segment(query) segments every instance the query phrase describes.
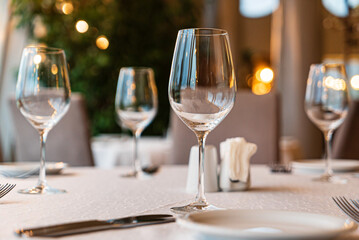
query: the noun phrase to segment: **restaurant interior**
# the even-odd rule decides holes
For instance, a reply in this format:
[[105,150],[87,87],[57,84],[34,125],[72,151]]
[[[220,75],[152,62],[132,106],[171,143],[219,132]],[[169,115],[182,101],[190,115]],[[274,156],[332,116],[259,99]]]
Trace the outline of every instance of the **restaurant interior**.
[[359,128],[359,0],[77,0],[0,0],[0,213],[0,223],[6,230],[0,232],[0,239],[41,238],[88,239],[359,239],[359,207],[359,149],[357,145]]

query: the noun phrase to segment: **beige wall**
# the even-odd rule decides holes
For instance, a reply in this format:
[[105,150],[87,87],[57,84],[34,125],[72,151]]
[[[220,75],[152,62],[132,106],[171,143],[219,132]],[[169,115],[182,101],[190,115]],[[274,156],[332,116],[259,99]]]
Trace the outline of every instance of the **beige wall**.
[[253,19],[243,17],[239,12],[239,0],[218,0],[218,6],[217,27],[225,29],[229,32],[230,36],[232,50],[235,63],[237,63],[240,55],[242,51],[250,49],[254,53],[260,53],[269,57],[270,49],[271,16],[261,18]]

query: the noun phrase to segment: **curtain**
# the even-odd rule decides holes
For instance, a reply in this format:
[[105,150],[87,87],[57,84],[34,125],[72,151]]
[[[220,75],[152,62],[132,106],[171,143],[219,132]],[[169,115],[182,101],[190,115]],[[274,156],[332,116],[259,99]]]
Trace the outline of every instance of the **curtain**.
[[10,0],[0,0],[0,73],[0,143],[1,141],[0,148],[2,153],[0,157],[0,160],[9,161],[13,160],[13,146],[13,127],[9,107],[9,98],[14,95],[15,91],[16,77],[18,67],[20,62],[22,50],[26,43],[27,37],[24,29],[20,30],[16,28],[16,19],[10,20]]
[[277,74],[277,88],[281,95],[282,104],[281,113],[281,130],[282,136],[292,136],[299,140],[302,150],[302,154],[304,158],[317,158],[321,156],[322,150],[322,139],[321,132],[311,123],[306,114],[304,108],[304,100],[307,76],[309,72],[309,68],[312,63],[321,63],[321,28],[321,6],[319,0],[282,0],[279,9],[273,15],[271,41],[271,60]]

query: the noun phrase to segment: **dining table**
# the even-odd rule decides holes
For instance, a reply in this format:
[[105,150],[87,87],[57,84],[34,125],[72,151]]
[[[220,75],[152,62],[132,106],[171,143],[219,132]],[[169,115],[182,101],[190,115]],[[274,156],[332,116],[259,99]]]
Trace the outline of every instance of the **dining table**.
[[[100,219],[110,219],[143,214],[155,214],[160,213],[171,214],[170,207],[184,205],[194,200],[194,195],[186,192],[187,165],[163,165],[158,171],[150,177],[141,179],[120,177],[130,169],[123,166],[110,169],[104,169],[93,167],[67,167],[60,174],[47,176],[49,185],[66,190],[65,194],[47,195],[35,195],[19,194],[18,190],[35,184],[37,180],[35,176],[25,179],[13,179],[0,177],[0,185],[9,182],[16,184],[16,188],[0,200],[0,240],[20,239],[14,232],[18,229],[37,227],[85,220]],[[341,174],[348,179],[348,184],[339,185],[312,181],[314,174],[300,173],[273,173],[267,165],[251,165],[251,186],[247,191],[227,192],[206,192],[207,201],[219,208],[230,209],[268,210],[279,210],[322,214],[344,218],[347,218],[333,202],[332,196],[345,196],[349,198],[359,198],[359,178],[351,172]],[[117,229],[87,233],[62,237],[56,239],[77,240],[84,239],[88,240],[97,239],[117,240],[122,239],[146,239],[150,240],[167,239],[202,239],[200,233],[186,228],[176,223],[161,224],[127,229]],[[359,239],[359,229],[339,237],[339,239]],[[43,237],[37,239],[52,239]]]

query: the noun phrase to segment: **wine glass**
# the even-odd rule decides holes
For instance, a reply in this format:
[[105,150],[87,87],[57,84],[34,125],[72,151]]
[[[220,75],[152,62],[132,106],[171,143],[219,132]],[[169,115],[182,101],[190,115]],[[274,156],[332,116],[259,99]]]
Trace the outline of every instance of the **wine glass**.
[[324,136],[326,149],[325,168],[325,173],[318,178],[314,179],[315,180],[324,182],[345,183],[346,180],[337,176],[333,176],[333,171],[331,165],[331,143],[333,132],[343,123],[348,111],[348,99],[347,78],[344,64],[313,64],[310,68],[309,76],[307,81],[307,85],[305,99],[305,110],[310,120],[322,131]]
[[22,114],[39,133],[41,142],[39,179],[36,186],[28,189],[20,190],[19,193],[36,194],[54,194],[66,192],[61,190],[48,186],[46,179],[45,156],[45,146],[47,137],[49,132],[60,120],[64,116],[68,109],[70,104],[70,96],[71,92],[66,60],[64,51],[61,49],[45,47],[26,47],[23,51],[16,88],[16,94],[17,106]]
[[132,131],[134,138],[133,171],[124,175],[124,177],[140,177],[144,174],[141,167],[140,161],[138,157],[138,141],[144,129],[149,125],[156,115],[158,106],[157,93],[157,89],[154,78],[154,73],[151,68],[139,67],[124,67],[126,68],[121,68],[118,81],[115,104],[116,113],[120,124]]
[[204,190],[204,152],[206,137],[226,116],[231,110],[234,104],[236,92],[236,83],[229,43],[228,33],[224,30],[218,29],[212,29],[199,28],[195,29],[185,29],[178,32],[177,39],[172,64],[168,92],[170,104],[173,110],[186,125],[194,132],[197,137],[199,146],[199,155],[198,192],[195,201],[185,206],[170,208],[174,213],[185,213],[210,209],[215,208],[206,201]]

